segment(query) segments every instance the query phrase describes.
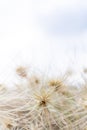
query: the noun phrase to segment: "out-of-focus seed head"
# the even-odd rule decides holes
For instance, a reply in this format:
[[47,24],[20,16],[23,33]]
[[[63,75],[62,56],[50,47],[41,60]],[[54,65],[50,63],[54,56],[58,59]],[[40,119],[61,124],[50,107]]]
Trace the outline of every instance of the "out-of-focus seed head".
[[27,76],[27,68],[22,66],[20,66],[16,69],[16,73],[21,77],[26,78]]

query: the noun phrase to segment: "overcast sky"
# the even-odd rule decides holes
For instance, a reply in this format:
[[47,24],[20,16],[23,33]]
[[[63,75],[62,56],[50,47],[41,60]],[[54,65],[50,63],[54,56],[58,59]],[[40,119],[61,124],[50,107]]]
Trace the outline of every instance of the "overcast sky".
[[[21,64],[28,64],[33,65],[39,68],[44,70],[44,68],[48,69],[53,68],[58,68],[60,69],[73,66],[80,69],[82,66],[86,66],[87,64],[86,60],[87,56],[87,4],[86,0],[72,0],[74,1],[66,0],[14,0],[16,1],[10,0],[0,0],[0,61],[1,59],[0,66],[0,74],[3,75],[7,75],[8,78],[8,76],[11,70],[9,69],[16,65]],[[9,73],[8,72],[7,70],[9,70]]]

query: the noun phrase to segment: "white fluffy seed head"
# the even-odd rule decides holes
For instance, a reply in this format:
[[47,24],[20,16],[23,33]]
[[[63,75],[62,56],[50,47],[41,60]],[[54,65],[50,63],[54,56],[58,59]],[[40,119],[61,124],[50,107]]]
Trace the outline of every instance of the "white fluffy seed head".
[[39,75],[33,74],[28,77],[28,73],[26,67],[18,67],[16,71],[19,76],[26,79],[26,81],[25,82],[19,81],[19,83],[15,85],[17,89],[11,91],[7,91],[7,89],[1,85],[0,88],[0,124],[1,130],[47,130],[62,130],[60,129],[67,130],[86,130],[87,126],[87,90],[85,87],[79,92],[78,93],[78,89],[71,88],[72,84],[70,87],[64,80],[65,79],[56,79],[54,78],[50,80],[48,79],[44,80],[46,79],[42,76],[41,78]]

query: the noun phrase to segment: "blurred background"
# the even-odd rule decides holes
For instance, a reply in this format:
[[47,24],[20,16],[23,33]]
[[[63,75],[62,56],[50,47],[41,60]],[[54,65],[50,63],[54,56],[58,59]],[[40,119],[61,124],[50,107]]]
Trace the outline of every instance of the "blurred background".
[[4,82],[5,81],[7,82],[12,81],[12,71],[13,73],[15,67],[19,65],[29,65],[39,69],[44,72],[48,73],[51,71],[52,75],[54,73],[59,73],[59,71],[64,71],[67,69],[72,69],[76,72],[79,78],[79,71],[80,73],[85,66],[86,69],[87,65],[87,1],[85,0],[72,0],[74,1],[66,0],[12,0],[0,0],[0,76],[0,82]]

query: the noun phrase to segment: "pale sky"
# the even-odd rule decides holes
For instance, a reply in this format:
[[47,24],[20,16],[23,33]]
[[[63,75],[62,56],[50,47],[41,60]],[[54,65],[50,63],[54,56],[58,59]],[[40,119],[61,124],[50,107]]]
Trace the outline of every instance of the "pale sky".
[[10,0],[0,0],[0,61],[1,59],[0,66],[0,72],[2,80],[5,74],[5,80],[7,75],[7,81],[12,69],[10,68],[14,68],[14,66],[21,64],[29,64],[39,68],[43,70],[47,69],[50,70],[50,68],[54,70],[59,69],[66,69],[66,67],[72,67],[72,65],[75,69],[80,70],[82,67],[87,66],[86,57],[87,59],[87,1],[85,0],[71,0],[73,1],[67,0],[14,0],[16,1]]

